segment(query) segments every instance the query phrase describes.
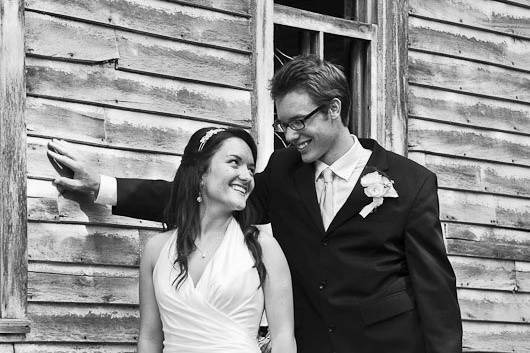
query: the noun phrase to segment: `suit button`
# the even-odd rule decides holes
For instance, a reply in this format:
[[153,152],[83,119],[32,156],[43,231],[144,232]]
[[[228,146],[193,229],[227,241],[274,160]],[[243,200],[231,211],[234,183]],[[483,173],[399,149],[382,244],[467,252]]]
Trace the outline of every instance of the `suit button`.
[[328,328],[328,332],[331,333],[333,333],[335,331],[335,327],[333,326],[329,326]]
[[327,247],[328,245],[328,241],[326,240],[322,240],[322,246]]
[[325,289],[326,285],[326,281],[321,281],[319,285],[319,290],[321,290],[321,291]]

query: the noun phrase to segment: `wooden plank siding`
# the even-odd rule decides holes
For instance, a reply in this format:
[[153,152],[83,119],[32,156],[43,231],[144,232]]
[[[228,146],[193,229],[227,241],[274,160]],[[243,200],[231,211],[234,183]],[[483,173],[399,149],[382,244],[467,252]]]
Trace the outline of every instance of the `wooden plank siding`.
[[95,205],[92,196],[66,192],[61,194],[51,181],[58,175],[46,157],[46,145],[52,137],[67,140],[83,156],[90,167],[106,175],[172,180],[188,139],[197,129],[207,126],[239,126],[254,131],[255,121],[254,111],[253,4],[250,0],[156,0],[147,2],[139,0],[25,0],[26,92],[28,255],[28,318],[31,322],[31,330],[22,342],[20,337],[1,337],[0,342],[14,342],[6,347],[12,353],[135,352],[139,325],[138,300],[138,270],[143,244],[162,229],[160,223],[112,215],[110,206]]
[[465,352],[529,352],[530,313],[530,167],[530,4],[524,2],[483,0],[409,0],[409,31],[408,150],[410,158],[434,171],[438,175],[440,211],[447,250],[457,278],[458,295],[463,319]]

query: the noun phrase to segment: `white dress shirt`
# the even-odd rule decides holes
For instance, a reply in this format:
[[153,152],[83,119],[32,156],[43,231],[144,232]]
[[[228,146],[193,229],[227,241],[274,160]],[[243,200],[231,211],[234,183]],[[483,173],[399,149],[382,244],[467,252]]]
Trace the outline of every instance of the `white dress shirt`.
[[317,197],[322,193],[324,185],[322,178],[319,178],[322,171],[328,167],[334,172],[333,185],[333,208],[332,210],[333,218],[344,204],[354,188],[359,178],[371,155],[372,151],[368,149],[363,148],[355,135],[352,135],[354,142],[353,146],[342,156],[329,166],[323,162],[317,160],[315,163],[315,185]]

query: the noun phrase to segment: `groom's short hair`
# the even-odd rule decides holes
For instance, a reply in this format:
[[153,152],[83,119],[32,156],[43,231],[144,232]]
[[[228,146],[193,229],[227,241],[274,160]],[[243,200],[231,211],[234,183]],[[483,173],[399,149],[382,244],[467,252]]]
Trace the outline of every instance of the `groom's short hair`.
[[275,73],[270,83],[270,89],[271,95],[274,100],[280,99],[290,92],[297,90],[303,90],[310,96],[317,105],[328,104],[334,98],[338,98],[341,102],[341,119],[343,124],[347,127],[349,119],[349,113],[351,102],[351,96],[350,91],[346,77],[341,67],[321,59],[314,55],[296,56]]

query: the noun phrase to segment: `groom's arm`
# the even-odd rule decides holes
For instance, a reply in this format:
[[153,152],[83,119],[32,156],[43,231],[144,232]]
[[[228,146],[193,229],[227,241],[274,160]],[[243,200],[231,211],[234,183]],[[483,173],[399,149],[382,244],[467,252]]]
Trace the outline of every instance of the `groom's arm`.
[[439,217],[439,205],[437,193],[437,182],[435,174],[430,173],[419,190],[408,218],[405,233],[405,246],[407,262],[417,305],[426,346],[426,353],[462,353],[462,326],[456,290],[456,282],[454,273],[446,253]]
[[172,182],[161,180],[129,179],[117,178],[117,203],[112,209],[113,214],[162,222],[164,219],[164,211],[170,196]]

